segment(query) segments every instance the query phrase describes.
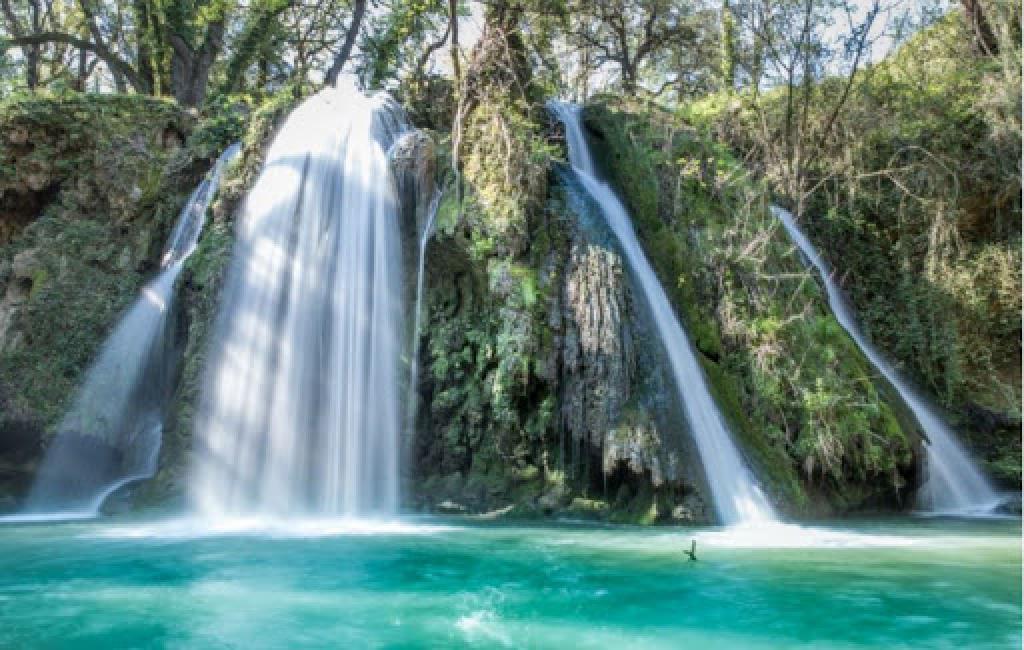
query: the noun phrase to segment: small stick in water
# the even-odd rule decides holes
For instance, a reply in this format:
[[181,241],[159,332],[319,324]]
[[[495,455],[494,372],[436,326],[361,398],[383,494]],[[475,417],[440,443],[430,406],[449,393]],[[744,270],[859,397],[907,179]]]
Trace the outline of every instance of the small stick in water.
[[696,540],[692,538],[691,543],[691,550],[683,550],[684,554],[685,554],[689,557],[690,561],[696,561]]

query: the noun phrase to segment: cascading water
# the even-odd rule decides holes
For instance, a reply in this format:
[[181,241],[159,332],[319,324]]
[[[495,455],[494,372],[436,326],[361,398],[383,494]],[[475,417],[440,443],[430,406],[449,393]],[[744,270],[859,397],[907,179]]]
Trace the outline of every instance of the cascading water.
[[150,477],[154,474],[161,441],[164,410],[171,392],[177,359],[171,325],[175,283],[186,261],[196,247],[211,200],[216,193],[224,167],[240,152],[237,143],[226,150],[186,203],[169,238],[157,277],[142,289],[141,294],[104,343],[96,360],[91,366],[70,410],[66,413],[39,470],[23,511],[28,514],[57,513],[63,516],[95,516],[108,496],[125,484]]
[[419,368],[419,350],[420,330],[422,319],[421,308],[424,284],[424,279],[427,243],[433,231],[433,226],[443,193],[440,189],[436,189],[428,206],[427,217],[419,242],[415,300],[414,305],[414,326],[412,332],[413,340],[410,367],[410,376],[407,421],[407,430],[411,431],[418,404],[418,397],[417,388]]
[[771,210],[782,223],[790,238],[819,273],[824,283],[830,306],[837,319],[857,344],[871,363],[896,390],[913,414],[924,431],[927,441],[927,479],[920,489],[918,497],[921,505],[934,513],[964,515],[988,513],[1002,501],[982,473],[971,460],[941,416],[900,377],[899,373],[867,339],[860,330],[853,312],[837,284],[833,281],[830,268],[797,225],[791,213],[774,205]]
[[268,151],[266,162],[240,213],[236,247],[223,298],[196,423],[196,449],[190,498],[201,516],[386,515],[396,511],[398,498],[399,385],[398,378],[402,311],[398,200],[386,152],[406,126],[401,110],[386,98],[365,96],[346,80],[307,99],[288,117]]
[[677,318],[665,293],[647,259],[634,232],[628,213],[609,185],[598,180],[582,130],[580,106],[555,102],[551,108],[565,126],[570,162],[582,184],[599,205],[609,226],[619,241],[627,260],[641,287],[667,354],[674,377],[704,468],[718,515],[725,524],[744,524],[775,521],[775,514],[742,460],[710,392],[691,343]]

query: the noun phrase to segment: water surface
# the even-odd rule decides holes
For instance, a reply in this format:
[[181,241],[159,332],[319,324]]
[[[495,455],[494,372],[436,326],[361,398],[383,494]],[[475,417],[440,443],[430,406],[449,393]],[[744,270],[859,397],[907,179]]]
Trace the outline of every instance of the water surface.
[[[261,648],[390,647],[675,648],[1015,648],[1021,647],[1020,521],[967,522],[931,519],[858,524],[829,530],[794,528],[742,533],[674,528],[652,529],[575,524],[538,526],[480,525],[433,519],[413,519],[381,526],[318,520],[265,526],[262,522],[231,521],[211,531],[193,522],[128,520],[0,525],[0,648]],[[681,551],[698,538],[698,562],[688,562]]]

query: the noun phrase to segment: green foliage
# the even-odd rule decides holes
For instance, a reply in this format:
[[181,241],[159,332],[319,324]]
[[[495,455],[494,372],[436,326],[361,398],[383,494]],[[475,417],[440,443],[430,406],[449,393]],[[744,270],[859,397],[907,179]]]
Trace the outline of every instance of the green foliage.
[[[12,297],[2,309],[8,325],[0,337],[0,423],[7,418],[25,419],[44,429],[54,426],[74,392],[80,378],[120,313],[128,306],[161,252],[160,246],[182,202],[197,178],[178,143],[180,135],[190,129],[190,121],[171,103],[134,96],[65,94],[55,98],[39,95],[10,98],[0,105],[0,130],[13,140],[0,151],[0,192],[39,197],[25,206],[26,214],[7,213],[0,229],[9,238],[0,241],[0,290]],[[18,278],[11,269],[20,266]]]
[[[957,10],[912,38],[888,59],[865,71],[809,173],[818,189],[807,202],[803,222],[812,239],[838,270],[867,335],[924,389],[951,412],[960,429],[989,460],[1002,468],[1001,454],[1019,455],[1018,426],[989,429],[975,422],[979,408],[1005,421],[1019,422],[1021,410],[1021,351],[1020,44],[1006,38],[998,57],[981,56],[970,47],[973,37]],[[785,110],[785,96],[772,91],[762,96],[763,117],[753,109],[752,97],[715,96],[687,107],[686,115],[710,131],[722,134],[740,151],[753,150],[762,120],[778,125]],[[822,121],[845,84],[837,78],[815,85],[810,122]],[[769,179],[780,175],[770,161],[764,169]]]
[[668,113],[609,98],[587,107],[585,117],[599,161],[624,197],[645,250],[696,346],[714,394],[744,450],[773,492],[795,511],[813,511],[826,505],[813,501],[821,496],[832,509],[845,510],[900,493],[913,466],[911,440],[894,418],[866,360],[830,314],[822,292],[766,208],[764,189],[751,182],[736,161],[723,149]]
[[397,78],[403,69],[408,70],[414,66],[432,34],[447,22],[447,0],[414,0],[388,3],[387,10],[379,13],[368,33],[363,39],[361,47],[365,54],[362,61],[360,76],[368,88],[375,89],[382,87],[388,80]]
[[228,146],[242,137],[248,125],[248,116],[252,110],[253,98],[243,95],[230,96],[218,95],[210,99],[204,109],[205,116],[191,135],[188,142],[190,148],[198,158],[214,159]]

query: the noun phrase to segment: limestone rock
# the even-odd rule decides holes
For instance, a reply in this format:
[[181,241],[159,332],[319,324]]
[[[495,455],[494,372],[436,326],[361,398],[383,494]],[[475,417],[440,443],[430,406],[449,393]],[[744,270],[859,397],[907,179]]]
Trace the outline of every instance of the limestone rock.
[[617,253],[588,241],[579,235],[571,245],[562,295],[562,321],[566,324],[562,344],[564,394],[562,408],[562,417],[568,432],[575,438],[599,447],[606,433],[614,429],[625,404],[630,398],[630,377],[635,362],[629,316],[630,309],[628,289],[623,273],[622,259]]
[[12,275],[15,280],[31,280],[34,271],[39,268],[38,253],[38,249],[32,248],[22,251],[14,256],[11,266],[11,271]]

